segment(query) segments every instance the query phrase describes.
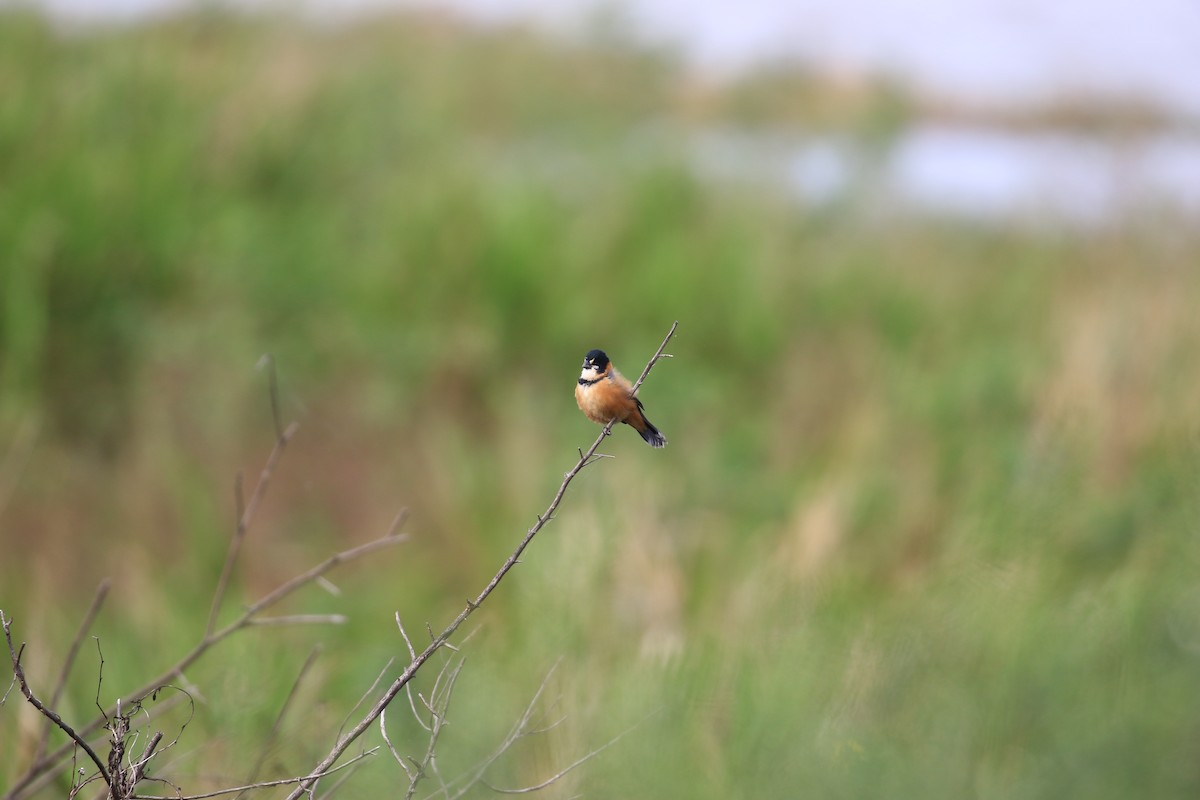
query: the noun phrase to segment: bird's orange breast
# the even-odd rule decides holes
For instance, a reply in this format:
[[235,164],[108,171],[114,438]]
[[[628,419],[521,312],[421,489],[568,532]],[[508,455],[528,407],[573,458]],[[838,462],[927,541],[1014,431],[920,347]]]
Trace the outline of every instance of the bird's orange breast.
[[589,419],[599,424],[605,424],[611,421],[624,422],[636,406],[635,401],[622,389],[609,380],[605,379],[591,385],[577,384],[575,393],[578,406]]

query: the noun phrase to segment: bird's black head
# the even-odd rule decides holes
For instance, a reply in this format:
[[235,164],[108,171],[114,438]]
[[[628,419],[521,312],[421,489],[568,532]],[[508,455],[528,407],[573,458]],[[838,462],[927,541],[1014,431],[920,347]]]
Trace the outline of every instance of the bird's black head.
[[610,362],[608,357],[603,350],[593,349],[586,354],[584,361],[584,368],[592,367],[600,372],[604,372],[607,368]]

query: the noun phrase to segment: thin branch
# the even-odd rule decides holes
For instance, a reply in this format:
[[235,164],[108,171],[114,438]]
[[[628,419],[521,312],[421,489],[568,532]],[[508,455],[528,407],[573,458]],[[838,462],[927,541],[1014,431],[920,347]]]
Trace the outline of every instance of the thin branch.
[[[443,785],[441,796],[450,800],[460,800],[478,783],[498,793],[511,794],[531,793],[546,788],[613,745],[638,727],[658,711],[653,712],[600,747],[595,749],[540,783],[525,787],[510,789],[496,787],[482,779],[488,769],[520,739],[545,733],[557,727],[566,717],[561,718],[552,724],[539,728],[530,728],[529,724],[538,701],[561,659],[547,673],[522,715],[502,742],[489,756],[469,771],[451,781],[449,785],[458,787],[452,794],[447,785]],[[433,795],[425,799],[429,800],[438,795]]]
[[[572,481],[592,461],[592,457],[606,437],[610,435],[614,422],[609,421],[593,444],[567,473],[545,512],[537,517],[537,521],[527,532],[515,549],[474,600],[468,600],[465,607],[454,619],[410,664],[395,680],[383,695],[354,728],[339,738],[327,756],[317,765],[309,779],[301,782],[288,796],[288,800],[297,800],[315,784],[320,774],[332,767],[353,741],[363,734],[413,677],[433,653],[449,640],[463,623],[491,594],[518,561],[530,542],[553,516]],[[679,325],[676,320],[632,389],[636,392],[660,357]]]
[[334,555],[308,571],[287,581],[246,609],[240,617],[222,629],[208,636],[189,654],[160,676],[129,696],[137,697],[149,693],[156,687],[179,675],[211,647],[238,630],[251,625],[256,614],[278,602],[322,574],[341,564],[364,556],[383,548],[406,541],[407,535],[393,533],[386,536]]
[[675,321],[672,325],[667,335],[654,355],[647,364],[638,379],[634,384],[632,388],[631,393],[635,395],[653,367],[662,358],[673,358],[673,355],[664,353],[663,351],[678,327],[679,322]]
[[[387,535],[382,538],[337,554],[306,573],[286,582],[243,612],[240,617],[220,630],[216,630],[216,623],[242,542],[264,496],[284,449],[299,427],[294,421],[284,430],[280,423],[278,393],[273,359],[268,355],[258,365],[268,367],[270,401],[276,437],[275,445],[262,470],[259,481],[248,503],[243,503],[241,476],[234,487],[239,519],[214,594],[203,637],[194,648],[167,671],[126,697],[143,697],[159,686],[173,679],[185,680],[184,671],[212,647],[236,631],[257,623],[273,624],[314,622],[319,620],[310,617],[278,618],[267,622],[256,618],[257,614],[312,581],[320,581],[325,573],[337,565],[407,539],[397,532],[405,517],[405,510],[397,515]],[[14,800],[24,795],[28,787],[39,782],[44,775],[53,772],[64,758],[72,752],[73,744],[68,742],[46,755],[44,740],[30,766],[3,795],[3,800]],[[100,708],[101,714],[79,730],[79,737],[88,737],[107,723],[111,713]],[[318,621],[331,622],[336,620],[328,617]]]
[[530,729],[527,731],[528,735],[538,735],[548,733],[559,727],[564,722],[567,720],[568,716],[564,714],[551,723],[540,728]]
[[[161,692],[170,689],[178,693],[172,697],[179,699],[175,701],[165,699],[162,704],[172,709],[176,704],[188,703],[188,714],[185,720],[180,724],[171,741],[164,745],[157,755],[162,755],[165,751],[175,748],[179,743],[184,733],[195,717],[196,711],[196,698],[192,696],[189,690],[183,687],[173,685],[163,686]],[[139,707],[145,713],[147,726],[154,715],[142,706],[142,701],[138,702]],[[157,696],[153,696],[151,701],[157,701]],[[159,711],[156,707],[155,712]]]
[[[228,788],[200,794],[164,796],[133,794],[129,800],[199,800],[256,789],[293,784],[312,779],[312,775],[308,776],[257,782],[249,785]],[[355,756],[346,762],[322,773],[317,778],[324,777],[347,768],[359,761],[375,754],[380,748],[376,747]]]
[[[14,647],[11,632],[11,620],[0,610],[0,625],[3,629],[9,651],[15,677],[22,693],[28,701],[32,705],[55,725],[64,731],[77,745],[81,747],[97,767],[105,783],[111,787],[111,778],[103,762],[83,737],[68,724],[54,711],[43,704],[33,693],[28,685],[20,659],[20,655]],[[20,649],[23,653],[24,644]]]
[[[498,760],[519,740],[529,734],[529,723],[540,699],[561,662],[561,657],[550,667],[524,710],[500,744],[486,757],[468,772],[452,780],[444,789],[444,795],[451,800],[457,800],[465,795],[475,784],[479,783],[489,768]],[[461,784],[454,794],[449,794],[448,787]]]
[[[430,714],[429,738],[424,756],[417,764],[415,774],[409,773],[410,784],[405,796],[405,800],[411,800],[421,780],[426,776],[427,770],[431,768],[436,772],[436,748],[442,729],[446,723],[446,716],[455,685],[465,663],[465,658],[459,657],[455,666],[451,667],[452,661],[447,661],[439,672],[434,688],[431,692],[431,703],[426,704]],[[381,712],[381,730],[383,716]]]
[[340,788],[343,785],[351,779],[357,771],[361,764],[357,764],[351,769],[347,770],[335,781],[333,785],[318,798],[313,800],[326,800],[334,795]]
[[280,708],[263,745],[258,758],[246,779],[251,783],[256,780],[259,774],[271,748],[276,741],[284,719],[299,690],[300,686],[323,648],[318,644],[311,649]]
[[[49,708],[57,708],[83,639],[97,616],[111,586],[111,579],[105,578],[99,584],[88,609],[70,645],[57,681],[50,697]],[[47,720],[32,760],[35,764],[42,758],[48,745],[52,724]]]
[[255,366],[260,369],[266,367],[268,374],[268,387],[270,406],[272,414],[272,420],[277,439],[283,438],[283,429],[281,423],[281,418],[278,393],[276,363],[273,355],[266,352]]
[[[402,512],[393,523],[388,535],[335,554],[308,571],[287,581],[246,609],[240,617],[221,629],[207,636],[194,648],[174,665],[135,691],[127,693],[126,697],[142,697],[174,679],[183,679],[184,671],[203,656],[209,649],[240,629],[250,626],[255,615],[278,602],[335,567],[407,540],[408,535],[396,532],[407,516]],[[13,800],[21,796],[25,788],[35,781],[42,772],[68,755],[73,746],[69,741],[45,756],[41,761],[32,765],[4,796],[4,800]],[[89,736],[104,725],[106,720],[101,715],[79,730],[81,736]]]
[[386,709],[381,712],[379,717],[381,734],[394,758],[405,773],[409,781],[409,787],[405,795],[406,800],[413,796],[419,783],[431,769],[438,776],[436,764],[436,746],[443,727],[447,723],[446,716],[455,685],[466,660],[460,658],[446,661],[439,672],[428,701],[421,697],[422,703],[429,713],[430,721],[426,723],[412,700],[411,686],[405,688],[409,690],[410,705],[414,718],[429,735],[425,753],[421,760],[410,757],[402,757],[396,749],[387,731],[386,718]]
[[399,528],[408,516],[406,508],[394,520],[388,534],[381,538],[336,554],[308,571],[287,581],[246,609],[243,617],[228,626],[220,632],[214,635],[214,639],[222,638],[235,630],[260,611],[274,604],[303,586],[313,581],[340,564],[367,555],[376,550],[408,540],[408,535],[398,533]]
[[342,593],[339,587],[323,577],[316,579],[317,586],[319,586],[331,595],[336,597],[341,596]]
[[413,716],[421,727],[428,732],[432,729],[425,723],[417,709],[413,695],[411,684],[405,686],[406,694]]
[[130,785],[135,786],[145,777],[145,767],[154,754],[154,752],[163,737],[163,733],[159,731],[152,736],[139,760],[131,766],[132,777]]
[[386,709],[380,713],[380,725],[381,735],[393,757],[405,772],[411,783],[415,778],[415,773],[405,761],[403,757],[399,754],[391,740],[386,727]]
[[297,422],[292,422],[285,430],[282,425],[279,408],[276,369],[274,358],[268,353],[261,357],[258,363],[259,368],[267,367],[268,373],[268,386],[272,420],[276,437],[275,444],[248,504],[244,503],[243,488],[243,476],[240,471],[235,478],[235,495],[237,514],[237,523],[214,595],[205,631],[206,638],[213,633],[234,565],[238,557],[243,541],[285,448],[295,434],[299,426]]
[[234,565],[237,559],[246,534],[261,502],[285,448],[298,429],[298,423],[292,422],[285,431],[279,433],[271,453],[262,471],[257,485],[247,504],[242,510],[242,475],[239,473],[235,481],[235,495],[240,513],[214,595],[205,631],[206,638],[212,635],[225,595]]
[[98,586],[90,606],[83,619],[70,646],[58,679],[53,690],[50,703],[52,708],[57,706],[83,639],[97,616],[111,586],[111,579],[105,577]]
[[[28,797],[35,795],[55,779],[57,772],[52,769],[43,769],[35,774],[31,768],[16,785],[11,786],[3,798],[7,800],[22,796]],[[188,697],[184,694],[179,694],[160,702],[152,709],[145,710],[147,724],[168,711],[173,709]],[[77,749],[73,741],[60,748],[64,756],[68,753],[76,753]],[[42,762],[42,768],[63,757],[55,758],[53,754]],[[96,734],[92,732],[84,735],[94,739]],[[161,750],[155,756],[162,755]]]
[[546,788],[556,782],[575,769],[597,756],[602,752],[610,747],[633,730],[633,728],[629,728],[618,735],[605,744],[593,750],[561,770],[556,774],[537,784],[525,787],[511,789],[496,787],[484,782],[487,787],[493,791],[504,794],[522,794],[531,793]]
[[398,628],[407,646],[411,658],[415,659],[417,654],[409,637],[401,621],[398,610],[395,614],[395,620]]
[[391,657],[381,670],[374,681],[360,697],[343,719],[339,727],[337,736],[340,738],[343,730],[353,714],[367,699],[375,690],[393,664],[395,659]]
[[[106,725],[109,723],[109,714],[105,712],[104,708],[100,703],[100,696],[102,688],[104,663],[105,663],[100,638],[93,636],[93,640],[96,646],[98,660],[97,671],[96,692],[93,702],[103,717]],[[120,699],[118,698],[114,714],[119,716],[120,712]]]
[[322,624],[343,625],[349,620],[347,616],[339,614],[299,614],[295,615],[286,615],[256,618],[247,621],[247,626],[260,626],[306,624]]

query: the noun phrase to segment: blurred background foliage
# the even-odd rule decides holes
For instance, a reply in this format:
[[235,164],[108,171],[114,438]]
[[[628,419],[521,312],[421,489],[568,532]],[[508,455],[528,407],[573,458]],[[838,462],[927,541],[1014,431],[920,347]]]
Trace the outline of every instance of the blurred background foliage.
[[[411,507],[411,544],[332,576],[342,594],[304,593],[292,610],[348,614],[344,627],[250,631],[188,672],[203,701],[164,773],[190,791],[237,783],[254,762],[308,648],[325,645],[295,713],[266,762],[272,776],[306,771],[388,658],[404,654],[391,615],[439,630],[497,568],[595,432],[570,396],[582,353],[599,346],[635,376],[676,318],[680,332],[641,394],[671,446],[657,453],[624,429],[605,448],[618,457],[589,469],[479,619],[442,747],[442,771],[455,775],[497,743],[557,658],[551,692],[566,722],[494,768],[495,784],[533,783],[632,726],[616,747],[547,792],[552,797],[863,797],[1194,797],[1200,789],[1200,547],[1197,536],[1197,231],[1152,214],[1091,229],[989,225],[859,213],[854,202],[811,208],[763,187],[698,176],[682,142],[706,127],[812,126],[884,148],[914,109],[888,82],[847,93],[804,74],[765,71],[722,86],[701,80],[665,53],[630,45],[612,30],[569,43],[517,28],[476,29],[439,14],[402,14],[331,26],[205,10],[125,26],[57,28],[35,12],[3,9],[0,29],[0,605],[13,617],[35,688],[48,686],[95,585],[108,574],[116,585],[95,630],[103,649],[105,703],[169,664],[199,637],[233,523],[233,475],[254,480],[274,438],[259,355],[277,358],[285,419],[302,424],[247,544],[232,600],[245,603],[336,550],[381,534],[400,506]],[[12,696],[0,711],[0,786],[22,769],[37,721]],[[69,720],[91,718],[99,659],[88,645],[61,709]],[[351,783],[352,796],[394,791],[404,776],[380,756]],[[396,713],[390,726],[402,749],[420,753],[420,730]]]

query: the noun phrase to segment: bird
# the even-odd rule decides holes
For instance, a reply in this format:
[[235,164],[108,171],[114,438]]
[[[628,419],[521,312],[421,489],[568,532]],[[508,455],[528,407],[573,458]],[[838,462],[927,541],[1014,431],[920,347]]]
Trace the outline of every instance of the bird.
[[642,401],[634,396],[631,383],[617,371],[604,351],[595,349],[588,351],[584,359],[582,371],[575,388],[575,396],[578,405],[588,419],[603,426],[611,422],[622,422],[634,428],[652,448],[663,448],[667,443],[667,438],[646,418]]

